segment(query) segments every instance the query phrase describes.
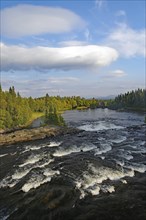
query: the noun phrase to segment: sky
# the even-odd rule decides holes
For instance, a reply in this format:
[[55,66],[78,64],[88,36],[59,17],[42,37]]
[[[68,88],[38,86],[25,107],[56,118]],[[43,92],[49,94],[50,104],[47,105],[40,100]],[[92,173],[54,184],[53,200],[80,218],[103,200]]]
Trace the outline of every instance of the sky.
[[3,90],[8,90],[9,86],[14,86],[16,90],[23,96],[41,97],[47,93],[54,96],[79,96],[88,98],[93,97],[102,97],[116,95],[140,88],[145,88],[145,64],[146,44],[145,40],[146,34],[146,20],[145,13],[146,4],[145,0],[89,0],[57,0],[51,1],[47,0],[43,1],[38,0],[32,1],[27,0],[23,1],[5,0],[1,0],[1,41],[0,45],[1,57],[1,82]]

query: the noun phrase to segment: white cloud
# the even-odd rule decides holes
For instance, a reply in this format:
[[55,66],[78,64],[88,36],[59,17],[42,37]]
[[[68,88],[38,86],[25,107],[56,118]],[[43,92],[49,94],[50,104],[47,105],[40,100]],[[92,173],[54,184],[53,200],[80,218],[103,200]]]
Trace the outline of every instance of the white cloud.
[[111,75],[109,76],[116,77],[121,77],[126,76],[126,73],[122,70],[118,69],[118,70],[111,71],[109,74]]
[[101,9],[104,4],[105,4],[105,0],[95,0],[95,8]]
[[64,84],[68,83],[79,82],[79,78],[73,77],[51,77],[47,80],[52,84]]
[[70,10],[57,7],[45,7],[41,6],[25,5],[19,5],[10,8],[6,8],[1,11],[1,33],[6,36],[11,37],[17,37],[33,35],[38,35],[48,33],[57,33],[68,32],[77,28],[80,28],[85,26],[85,22],[76,14]]
[[146,47],[145,43],[146,31],[145,29],[137,30],[135,30],[129,27],[125,24],[119,24],[117,28],[115,30],[111,31],[108,37],[104,40],[104,44],[106,43],[107,45],[112,47],[116,49],[122,56],[128,57],[140,55],[144,56],[145,55]]
[[83,68],[83,69],[88,68],[95,68],[108,65],[114,61],[118,58],[118,54],[116,50],[112,48],[108,47],[93,45],[80,46],[64,47],[60,48],[46,47],[41,47],[39,46],[30,48],[13,45],[14,46],[9,46],[1,43],[1,70],[5,71],[14,70],[33,70],[31,69],[42,71],[53,69],[68,70],[73,70]]
[[114,70],[107,72],[109,73],[104,74],[103,73],[101,77],[105,80],[109,80],[107,81],[111,80],[110,81],[112,80],[113,83],[113,80],[117,80],[119,77],[121,81],[121,77],[122,78],[127,75],[123,70],[119,69],[116,70]]
[[63,41],[59,42],[59,45],[66,47],[67,46],[80,46],[87,45],[87,42],[85,41],[69,40],[71,41]]
[[90,29],[86,29],[84,34],[85,36],[85,38],[87,42],[91,40],[92,38],[91,34],[89,30]]
[[118,11],[117,11],[115,15],[118,16],[126,16],[126,12],[124,10],[120,10]]

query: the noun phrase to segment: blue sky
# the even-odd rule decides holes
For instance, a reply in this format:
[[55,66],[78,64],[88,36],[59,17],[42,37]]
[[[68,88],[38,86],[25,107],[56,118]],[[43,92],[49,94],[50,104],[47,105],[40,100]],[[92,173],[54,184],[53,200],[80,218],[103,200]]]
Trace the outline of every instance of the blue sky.
[[93,97],[115,95],[134,89],[141,88],[145,88],[145,49],[146,45],[145,40],[145,1],[141,0],[136,1],[94,0],[86,1],[82,0],[58,1],[7,1],[1,0],[1,81],[3,89],[6,90],[13,85],[24,96],[31,96],[36,97],[46,95],[44,94],[67,96],[78,95],[86,97]]

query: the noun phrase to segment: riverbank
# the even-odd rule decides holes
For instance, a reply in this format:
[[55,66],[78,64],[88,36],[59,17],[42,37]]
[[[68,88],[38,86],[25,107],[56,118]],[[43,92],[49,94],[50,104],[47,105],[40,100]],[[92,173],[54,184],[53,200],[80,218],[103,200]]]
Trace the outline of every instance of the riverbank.
[[130,107],[132,108],[128,107],[130,108],[116,109],[115,110],[123,112],[129,112],[134,113],[132,112],[137,113],[146,113],[146,109],[144,108],[134,108]]
[[17,143],[22,142],[30,141],[43,139],[49,137],[50,137],[67,134],[69,133],[71,134],[79,132],[79,130],[75,128],[51,126],[46,126],[44,127],[28,129],[24,129],[7,133],[0,134],[0,146],[4,145],[13,144]]

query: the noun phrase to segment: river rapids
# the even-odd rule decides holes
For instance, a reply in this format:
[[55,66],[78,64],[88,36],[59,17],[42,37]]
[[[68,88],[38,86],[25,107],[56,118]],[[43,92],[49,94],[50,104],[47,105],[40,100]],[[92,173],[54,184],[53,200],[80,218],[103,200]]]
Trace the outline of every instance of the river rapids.
[[146,125],[143,124],[144,116],[133,113],[118,112],[106,109],[96,109],[98,110],[70,111],[64,113],[64,117],[68,125],[79,129],[79,133],[62,135],[42,140],[16,144],[1,147],[0,152],[0,219],[3,220],[7,219],[52,220],[114,220],[129,219],[142,220],[146,219],[146,138],[145,133],[146,129]]

